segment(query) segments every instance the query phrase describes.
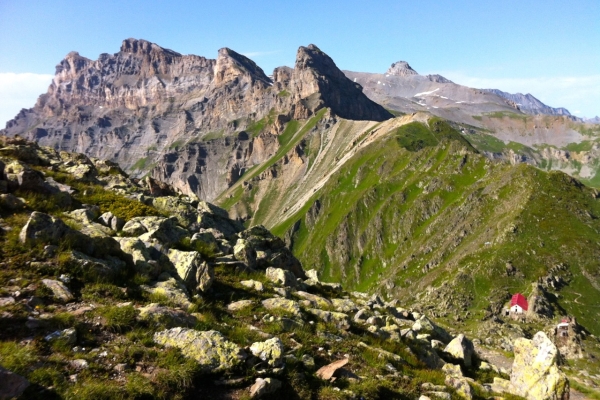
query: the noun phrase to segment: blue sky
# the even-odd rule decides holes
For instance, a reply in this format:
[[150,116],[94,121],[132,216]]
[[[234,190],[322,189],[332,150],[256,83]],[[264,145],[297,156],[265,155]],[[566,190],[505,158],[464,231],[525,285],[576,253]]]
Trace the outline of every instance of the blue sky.
[[420,73],[439,73],[459,83],[475,87],[492,87],[511,92],[529,92],[553,107],[564,106],[577,115],[591,117],[600,114],[600,0],[556,1],[552,0],[504,1],[487,0],[417,1],[280,1],[162,1],[64,0],[44,1],[0,0],[0,126],[23,107],[31,107],[39,94],[46,91],[56,64],[69,52],[74,50],[89,58],[96,59],[100,53],[116,53],[122,40],[129,37],[142,38],[182,53],[215,58],[219,48],[228,47],[248,55],[269,74],[276,65],[293,65],[297,46],[314,43],[331,56],[341,69],[369,72],[384,72],[393,61],[406,60]]

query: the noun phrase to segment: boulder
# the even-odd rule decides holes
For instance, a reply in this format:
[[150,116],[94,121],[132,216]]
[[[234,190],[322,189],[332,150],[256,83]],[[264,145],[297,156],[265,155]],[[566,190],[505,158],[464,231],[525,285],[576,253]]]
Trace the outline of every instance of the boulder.
[[279,268],[275,268],[269,267],[265,271],[265,276],[272,282],[277,285],[288,287],[292,287],[296,285],[296,278],[292,272]]
[[344,366],[349,362],[349,358],[343,358],[320,368],[316,373],[318,377],[324,380],[330,380],[338,369],[342,368]]
[[28,221],[22,229],[19,236],[21,243],[29,245],[33,245],[40,243],[58,244],[60,239],[72,231],[61,219],[43,213],[35,211],[32,212]]
[[464,378],[447,375],[445,379],[445,384],[448,386],[453,387],[458,395],[465,399],[470,400],[473,398],[473,392],[469,384],[468,380]]
[[301,310],[297,302],[295,301],[282,298],[271,298],[262,301],[262,305],[269,310],[273,310],[277,309],[285,311],[295,316],[301,316]]
[[165,280],[152,283],[148,285],[141,285],[141,288],[153,295],[163,297],[167,300],[187,310],[193,304],[189,301],[190,296],[184,284],[174,278],[169,278]]
[[246,240],[242,239],[238,239],[233,249],[233,254],[236,260],[244,262],[249,268],[254,269],[256,266],[256,251],[250,246]]
[[110,212],[106,212],[99,217],[99,221],[106,226],[116,232],[116,231],[120,231],[123,227],[125,223],[126,222],[122,219],[116,216],[112,213]]
[[47,279],[43,279],[42,282],[44,285],[52,291],[54,297],[58,300],[66,303],[74,300],[74,297],[70,291],[62,282],[55,280]]
[[330,300],[335,310],[339,312],[345,313],[349,313],[354,312],[358,310],[358,307],[352,300],[348,299],[337,299],[335,298]]
[[418,334],[430,334],[433,338],[438,339],[447,344],[452,338],[445,330],[434,323],[425,316],[420,316],[415,322],[412,327],[413,331]]
[[184,237],[188,236],[188,232],[177,225],[177,219],[173,217],[169,218],[152,216],[147,217],[136,217],[131,219],[124,225],[122,231],[128,236],[139,236],[140,240],[147,241],[151,239],[155,239],[164,245],[171,246],[180,242]]
[[192,327],[197,323],[197,319],[193,316],[184,311],[168,307],[162,306],[156,303],[152,303],[139,309],[139,314],[138,319],[146,322],[154,326],[163,326],[167,328],[180,327]]
[[185,283],[189,290],[193,292],[196,291],[205,292],[210,288],[214,279],[213,269],[205,262],[203,262],[201,255],[195,251],[183,251],[172,249],[170,249],[168,253],[168,258],[173,264],[179,276]]
[[162,253],[160,253],[153,248],[148,248],[145,243],[136,237],[116,237],[115,239],[119,244],[121,251],[131,257],[131,260],[135,268],[136,272],[154,279],[165,269],[160,261],[162,257]]
[[281,388],[282,384],[279,380],[272,378],[265,378],[265,379],[258,377],[250,389],[250,398],[255,398],[257,399],[265,395],[274,393]]
[[335,312],[325,311],[318,309],[308,309],[307,311],[323,321],[327,323],[331,323],[339,329],[346,330],[350,328],[350,319],[347,314]]
[[126,263],[118,258],[108,255],[103,259],[92,257],[75,250],[67,253],[63,256],[65,261],[73,271],[77,271],[77,274],[82,276],[85,280],[92,281],[104,281],[113,279],[121,273],[126,267]]
[[242,224],[229,218],[227,211],[212,204],[202,201],[198,205],[197,209],[198,213],[198,228],[213,229],[221,233],[225,238],[230,239],[236,236],[237,233],[242,231],[244,228]]
[[225,371],[234,367],[246,358],[245,353],[235,344],[226,340],[224,336],[218,331],[198,331],[191,329],[177,327],[159,332],[154,334],[154,341],[159,344],[169,347],[174,347],[179,348],[184,356],[194,359],[199,363],[200,368],[203,372],[212,373]]
[[327,299],[320,296],[309,293],[302,291],[297,291],[292,294],[298,297],[302,298],[310,302],[312,307],[327,308],[332,306],[332,302]]
[[242,300],[234,302],[233,302],[227,305],[227,309],[230,311],[237,311],[251,306],[255,303],[254,302],[253,300]]
[[152,200],[152,205],[160,211],[169,215],[173,215],[181,226],[188,228],[197,223],[199,214],[195,207],[194,207],[189,203],[178,197],[170,196],[165,196],[161,197],[157,197]]
[[460,334],[452,340],[446,347],[444,350],[455,358],[461,360],[466,367],[470,367],[472,364],[472,358],[474,354],[474,346],[472,342],[463,335],[465,334]]
[[240,282],[241,285],[248,288],[252,289],[258,292],[263,292],[264,290],[264,286],[261,281],[251,280],[245,280]]
[[0,366],[0,399],[10,399],[17,398],[22,395],[25,390],[30,384],[28,380],[21,376]]
[[552,341],[542,332],[537,332],[531,340],[523,338],[516,339],[513,346],[515,356],[510,377],[510,383],[514,389],[513,393],[531,400],[536,399],[567,399],[569,395],[569,382],[566,376],[557,366],[558,356],[558,350]]
[[22,209],[26,206],[26,202],[22,199],[17,197],[12,194],[0,194],[0,209],[4,209],[10,211],[14,211]]
[[273,367],[277,367],[281,366],[283,362],[283,358],[284,346],[280,339],[275,337],[262,342],[256,342],[251,345],[250,350],[253,355],[268,363],[269,366]]

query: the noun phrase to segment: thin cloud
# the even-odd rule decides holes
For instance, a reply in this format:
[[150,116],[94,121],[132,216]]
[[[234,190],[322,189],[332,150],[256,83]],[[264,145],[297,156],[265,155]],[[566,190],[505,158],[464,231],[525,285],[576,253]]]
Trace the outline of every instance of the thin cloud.
[[53,75],[45,74],[23,73],[12,73],[0,73],[0,128],[4,127],[6,122],[15,117],[22,108],[30,108],[34,106],[37,99],[40,95],[46,92],[52,80]]
[[553,107],[565,107],[575,114],[582,116],[592,117],[600,114],[600,75],[595,75],[574,77],[570,76],[556,77],[524,78],[489,78],[475,77],[459,72],[448,71],[440,74],[456,83],[475,88],[493,88],[512,93],[529,93],[536,97],[546,104]]

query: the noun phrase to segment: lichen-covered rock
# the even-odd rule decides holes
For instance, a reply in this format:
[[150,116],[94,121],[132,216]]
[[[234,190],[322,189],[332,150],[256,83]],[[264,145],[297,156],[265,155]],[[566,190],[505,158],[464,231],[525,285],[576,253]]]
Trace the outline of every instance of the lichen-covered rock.
[[301,316],[301,310],[297,302],[295,301],[282,298],[271,298],[262,301],[262,304],[266,309],[271,310],[278,309],[289,312],[295,316]]
[[58,244],[58,241],[72,230],[60,219],[41,212],[33,211],[26,225],[22,229],[19,236],[21,243],[31,245],[38,243]]
[[472,359],[474,352],[474,347],[472,342],[463,335],[465,334],[460,334],[452,340],[446,347],[444,351],[450,354],[454,357],[461,360],[467,368],[472,365]]
[[310,302],[312,307],[314,307],[327,308],[332,306],[332,302],[327,299],[320,296],[309,293],[302,291],[297,291],[293,293],[295,296],[300,297]]
[[75,250],[68,253],[64,253],[63,258],[64,262],[69,263],[70,267],[80,271],[83,277],[90,281],[104,281],[112,279],[121,273],[126,267],[126,263],[118,258],[107,255],[104,259],[96,258]]
[[51,290],[53,294],[56,299],[66,303],[74,300],[74,297],[69,289],[60,281],[47,279],[43,279],[42,282],[45,286]]
[[264,286],[261,281],[251,280],[245,280],[240,282],[241,285],[248,288],[252,289],[258,292],[263,292],[264,290]]
[[557,366],[558,350],[552,341],[542,332],[537,332],[532,340],[521,338],[514,340],[514,351],[515,357],[510,378],[511,385],[514,389],[513,393],[531,400],[536,399],[566,399],[569,395],[569,382],[566,376]]
[[268,363],[269,366],[273,367],[277,367],[281,365],[283,361],[284,346],[280,339],[275,337],[262,342],[256,342],[251,345],[250,350],[253,355]]
[[345,330],[350,328],[350,319],[347,314],[335,312],[325,311],[318,309],[308,309],[307,311],[315,316],[325,322],[335,324],[336,328],[340,329]]
[[341,299],[335,298],[330,300],[332,304],[336,311],[344,313],[349,313],[354,312],[358,310],[358,307],[352,300],[348,299]]
[[225,371],[234,367],[245,359],[245,354],[237,345],[229,341],[218,331],[199,331],[178,327],[158,332],[154,334],[154,341],[159,344],[169,347],[174,347],[179,348],[184,356],[194,359],[198,362],[202,371],[211,373]]
[[256,267],[256,251],[250,246],[246,240],[242,239],[238,239],[233,249],[233,253],[236,260],[244,262],[248,267],[252,269]]
[[187,310],[192,304],[189,300],[190,296],[184,284],[174,278],[169,278],[169,279],[162,281],[152,283],[148,285],[141,285],[142,289],[156,296],[161,296]]
[[288,287],[296,286],[296,278],[292,272],[278,268],[268,267],[265,271],[265,276],[272,282],[277,285]]
[[227,305],[227,309],[230,311],[236,311],[249,307],[254,304],[254,300],[241,300],[239,301],[233,302]]
[[[446,364],[439,356],[436,351],[427,345],[422,345],[417,348],[415,352],[418,359],[430,368],[433,369],[437,369],[444,368]],[[401,337],[409,338],[413,331],[409,329],[408,332],[401,331]]]
[[208,290],[212,285],[214,278],[213,270],[207,263],[202,260],[202,256],[197,251],[183,251],[172,249],[170,249],[168,253],[168,258],[173,264],[180,278],[183,280],[190,291],[197,291],[204,292]]
[[197,323],[197,319],[186,312],[169,307],[162,306],[156,303],[152,303],[139,309],[138,319],[149,323],[155,326],[163,326],[167,328],[180,327],[192,327]]
[[461,369],[460,365],[453,364],[447,363],[442,368],[442,370],[446,375],[451,376],[458,377],[462,377],[464,376]]
[[420,316],[415,322],[412,327],[413,331],[418,334],[429,334],[433,337],[442,341],[445,343],[450,342],[451,338],[447,331],[437,325],[425,316]]
[[198,211],[198,224],[199,228],[209,229],[213,229],[221,233],[227,239],[233,238],[237,233],[242,231],[244,228],[242,224],[229,218],[227,211],[212,204],[203,201],[199,202],[197,209]]
[[139,239],[135,237],[116,237],[115,239],[119,244],[122,252],[130,256],[136,271],[141,274],[155,279],[163,270],[162,265],[159,261],[161,257],[161,254],[153,248],[149,248]]
[[281,381],[273,378],[265,378],[265,379],[258,377],[250,389],[250,398],[255,398],[257,399],[265,395],[275,393],[282,385]]
[[125,223],[126,222],[122,219],[116,216],[111,212],[106,212],[99,217],[100,222],[114,231],[120,231],[123,227]]
[[188,228],[197,223],[199,214],[197,210],[189,203],[178,197],[172,196],[163,196],[161,197],[157,197],[152,200],[152,205],[160,211],[169,215],[173,215],[181,226]]
[[147,241],[151,239],[155,239],[169,247],[180,242],[185,237],[189,235],[188,231],[178,226],[176,217],[167,218],[163,217],[150,216],[148,217],[137,217],[133,218],[126,223],[122,229],[123,233],[129,236],[139,236],[140,240]]
[[453,376],[447,375],[445,379],[445,384],[455,389],[457,394],[466,399],[471,400],[473,397],[473,392],[469,383],[467,379]]

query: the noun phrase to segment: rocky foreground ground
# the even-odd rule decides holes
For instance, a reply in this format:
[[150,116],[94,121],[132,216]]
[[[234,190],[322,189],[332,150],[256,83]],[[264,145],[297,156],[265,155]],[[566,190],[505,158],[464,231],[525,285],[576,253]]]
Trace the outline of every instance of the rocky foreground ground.
[[321,282],[315,269],[306,270],[278,237],[261,226],[247,228],[216,206],[175,193],[170,187],[150,179],[132,180],[115,164],[70,153],[54,151],[17,138],[0,139],[0,398],[245,398],[354,399],[365,398],[478,399],[491,398],[568,399],[569,382],[558,366],[558,349],[543,332],[513,342],[515,359],[510,371],[484,361],[466,336],[441,327],[421,312],[403,308],[400,300],[385,301],[365,293],[344,291],[341,285]]

